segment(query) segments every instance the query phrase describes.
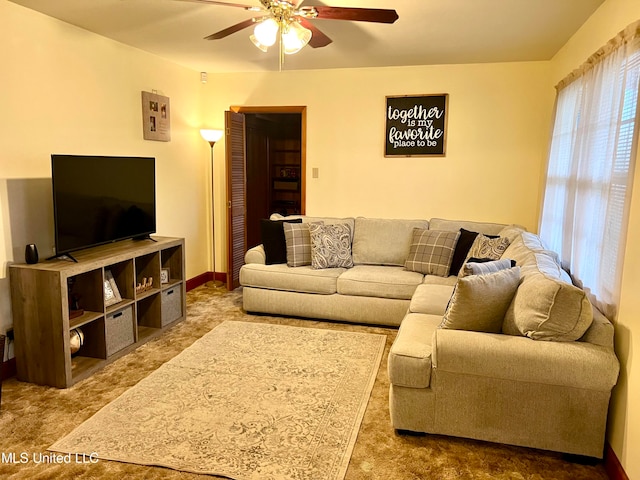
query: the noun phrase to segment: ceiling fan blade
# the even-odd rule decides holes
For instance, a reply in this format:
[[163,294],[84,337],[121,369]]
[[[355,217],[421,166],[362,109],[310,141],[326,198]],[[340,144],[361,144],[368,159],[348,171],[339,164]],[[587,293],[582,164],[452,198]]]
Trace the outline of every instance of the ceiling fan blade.
[[355,21],[362,21],[382,23],[393,23],[399,18],[397,12],[391,9],[358,8],[344,7],[316,6],[312,7],[319,13],[316,18],[321,19],[346,20]]
[[240,4],[234,3],[223,2],[212,0],[177,0],[179,1],[195,3],[215,5],[227,6],[243,8],[247,10],[258,10],[262,8],[249,5]]
[[312,36],[308,44],[310,46],[313,48],[318,48],[326,46],[333,42],[331,39],[308,20],[304,18],[299,18],[301,25],[306,28],[312,32]]
[[256,19],[251,18],[231,26],[218,32],[212,34],[204,38],[210,40],[215,40],[224,38],[230,35],[253,25],[256,23]]

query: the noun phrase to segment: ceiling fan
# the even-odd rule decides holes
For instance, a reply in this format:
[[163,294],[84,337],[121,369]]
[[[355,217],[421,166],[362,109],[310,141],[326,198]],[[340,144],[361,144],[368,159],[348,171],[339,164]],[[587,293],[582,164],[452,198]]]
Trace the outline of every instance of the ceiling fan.
[[284,54],[295,54],[308,44],[314,48],[324,47],[332,43],[331,39],[314,25],[310,20],[319,19],[360,21],[392,24],[399,18],[395,10],[387,9],[320,6],[299,6],[305,0],[260,0],[261,6],[254,6],[210,0],[179,0],[189,2],[242,8],[252,12],[260,12],[264,14],[243,21],[207,36],[206,40],[218,40],[249,27],[255,25],[253,33],[250,38],[256,47],[265,52],[277,42],[279,46],[280,70],[284,61]]

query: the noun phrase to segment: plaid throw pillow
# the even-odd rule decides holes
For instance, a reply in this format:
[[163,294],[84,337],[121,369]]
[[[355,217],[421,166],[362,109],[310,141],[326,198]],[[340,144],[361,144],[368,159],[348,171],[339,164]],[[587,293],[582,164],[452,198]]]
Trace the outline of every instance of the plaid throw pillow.
[[414,228],[412,240],[408,257],[405,263],[405,268],[409,270],[425,274],[435,275],[444,277],[448,277],[454,251],[461,232],[442,231]]
[[284,223],[283,226],[285,236],[287,263],[288,267],[296,267],[300,266],[311,265],[311,256],[312,246],[309,228],[310,223]]

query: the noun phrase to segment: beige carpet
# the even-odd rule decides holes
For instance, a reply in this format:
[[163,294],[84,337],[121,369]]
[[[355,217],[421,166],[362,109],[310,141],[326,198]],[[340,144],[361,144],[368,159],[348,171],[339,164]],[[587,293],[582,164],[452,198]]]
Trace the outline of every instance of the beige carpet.
[[187,319],[164,334],[68,389],[59,389],[20,382],[13,378],[3,381],[0,414],[0,452],[27,455],[28,461],[21,463],[0,462],[0,479],[5,480],[76,480],[80,479],[95,480],[129,479],[142,480],[205,480],[213,477],[164,468],[112,461],[57,463],[36,462],[54,442],[68,434],[102,408],[224,321],[238,321],[386,335],[386,348],[344,480],[571,480],[604,480],[608,478],[603,465],[583,465],[566,460],[561,454],[530,449],[435,435],[409,435],[396,433],[390,425],[388,407],[389,383],[386,366],[388,351],[398,330],[391,328],[262,315],[250,315],[242,310],[242,290],[228,292],[201,286],[187,293]]
[[235,479],[258,480],[268,479],[291,480],[343,480],[385,346],[385,336],[370,334],[242,322],[224,322],[97,413],[67,436],[50,447],[52,451],[90,456],[95,451],[97,458],[147,465],[157,465],[190,472],[220,475]]

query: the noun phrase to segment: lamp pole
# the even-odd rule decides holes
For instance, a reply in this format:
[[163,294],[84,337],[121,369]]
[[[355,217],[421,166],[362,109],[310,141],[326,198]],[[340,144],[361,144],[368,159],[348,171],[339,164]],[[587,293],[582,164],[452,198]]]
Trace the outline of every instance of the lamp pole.
[[202,137],[209,143],[211,155],[210,157],[211,169],[211,219],[212,225],[211,229],[212,237],[212,261],[213,277],[212,284],[215,289],[222,285],[222,282],[218,282],[216,279],[216,251],[215,228],[215,198],[214,191],[215,193],[214,172],[215,165],[214,158],[214,145],[223,136],[223,131],[214,129],[202,129],[200,132]]

